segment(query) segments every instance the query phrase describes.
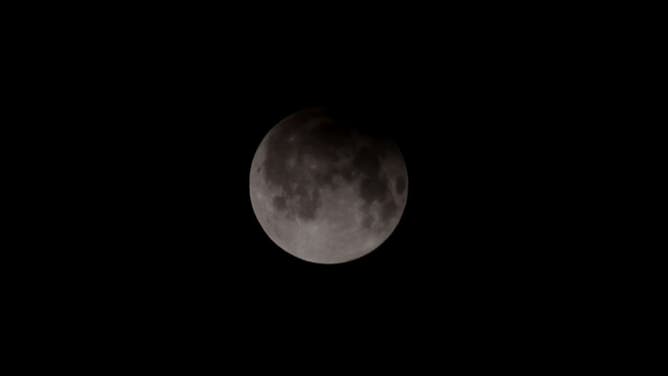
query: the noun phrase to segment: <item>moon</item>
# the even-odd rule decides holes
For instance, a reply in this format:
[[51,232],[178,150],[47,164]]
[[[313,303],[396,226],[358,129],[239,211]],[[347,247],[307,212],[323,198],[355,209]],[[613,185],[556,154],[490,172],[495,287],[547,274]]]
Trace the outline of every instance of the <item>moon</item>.
[[288,253],[305,261],[322,264],[338,264],[357,259],[377,249],[397,227],[406,205],[408,178],[404,160],[397,145],[385,137],[364,131],[323,108],[302,110],[285,118],[272,128],[262,140],[253,158],[250,175],[250,194],[253,210],[263,230],[275,244]]

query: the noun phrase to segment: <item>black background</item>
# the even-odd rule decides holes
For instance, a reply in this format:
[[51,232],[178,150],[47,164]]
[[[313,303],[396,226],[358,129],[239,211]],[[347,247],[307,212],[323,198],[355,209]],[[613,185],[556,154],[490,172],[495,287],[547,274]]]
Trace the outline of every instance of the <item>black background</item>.
[[[285,18],[271,15],[242,21],[224,10],[161,13],[154,10],[125,12],[122,17],[92,16],[60,27],[65,33],[39,35],[41,58],[30,61],[46,98],[53,98],[54,105],[44,111],[57,120],[45,133],[68,141],[56,147],[68,161],[51,162],[57,170],[50,183],[63,190],[61,215],[53,215],[59,225],[53,236],[62,251],[44,257],[44,266],[58,265],[47,294],[56,294],[54,305],[69,312],[76,306],[75,318],[119,336],[165,342],[187,337],[206,347],[239,330],[242,341],[263,338],[262,345],[281,346],[282,339],[299,335],[303,343],[321,339],[342,340],[356,351],[407,334],[406,343],[425,344],[417,337],[424,335],[463,350],[483,342],[499,348],[517,340],[525,345],[569,331],[579,305],[591,299],[595,284],[582,287],[594,255],[584,256],[573,235],[586,230],[582,222],[572,222],[571,197],[578,184],[562,179],[579,140],[587,137],[580,127],[590,85],[581,74],[593,67],[572,51],[591,47],[586,40],[569,46],[565,55],[562,29],[546,27],[547,15],[518,20],[498,16],[493,10],[456,10],[419,16],[397,10],[389,14],[360,10],[341,14],[319,9],[320,17]],[[310,106],[329,106],[394,137],[403,153],[409,173],[408,200],[402,220],[390,238],[371,254],[348,264],[324,266],[303,262],[282,251],[264,234],[252,211],[248,188],[251,159],[265,134],[284,117]]]

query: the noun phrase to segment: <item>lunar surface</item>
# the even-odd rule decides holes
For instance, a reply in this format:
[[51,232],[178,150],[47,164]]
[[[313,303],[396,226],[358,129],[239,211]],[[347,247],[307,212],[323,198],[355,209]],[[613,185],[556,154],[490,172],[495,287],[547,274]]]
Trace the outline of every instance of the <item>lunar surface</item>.
[[323,109],[309,109],[292,114],[272,128],[259,145],[252,163],[250,177],[250,193],[252,206],[259,223],[270,239],[286,252],[306,261],[324,264],[344,263],[366,255],[381,245],[398,225],[406,204],[408,183],[406,166],[398,147],[392,141],[367,134],[355,128]]

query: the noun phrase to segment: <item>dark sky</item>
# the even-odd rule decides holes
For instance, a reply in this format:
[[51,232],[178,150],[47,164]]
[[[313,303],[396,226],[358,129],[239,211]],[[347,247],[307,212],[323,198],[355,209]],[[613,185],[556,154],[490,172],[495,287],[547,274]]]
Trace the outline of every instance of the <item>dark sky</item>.
[[[569,62],[559,53],[551,32],[532,33],[536,26],[504,27],[504,22],[465,22],[452,15],[446,23],[435,16],[405,31],[387,18],[389,29],[369,27],[359,32],[344,32],[341,24],[325,23],[317,33],[306,27],[277,35],[270,26],[260,31],[210,21],[177,23],[155,20],[156,26],[80,36],[54,48],[49,57],[63,68],[53,68],[49,95],[60,98],[67,104],[53,107],[53,115],[68,115],[68,126],[57,132],[82,150],[71,155],[79,182],[73,192],[82,207],[70,212],[78,238],[65,254],[46,259],[66,265],[73,301],[86,297],[92,306],[107,307],[110,316],[136,310],[158,332],[159,322],[179,315],[199,330],[223,330],[212,323],[233,322],[264,330],[281,328],[287,332],[307,325],[335,336],[336,329],[357,325],[386,334],[388,330],[449,332],[464,338],[470,332],[502,331],[559,316],[565,296],[573,292],[589,262],[564,233],[583,230],[569,222],[569,196],[577,187],[559,178],[566,172],[557,165],[570,157],[560,141],[578,134],[577,108]],[[284,117],[312,105],[332,107],[394,138],[404,155],[409,175],[409,195],[403,219],[388,241],[367,257],[344,265],[326,266],[305,263],[278,249],[263,232],[252,211],[248,188],[249,171],[254,152],[267,131]]]
[[[102,80],[112,87],[108,102],[99,104],[106,115],[100,140],[108,148],[107,167],[116,170],[103,189],[111,211],[108,254],[111,264],[103,256],[98,265],[113,275],[119,269],[127,277],[119,285],[138,298],[145,288],[160,297],[231,299],[274,299],[305,304],[313,300],[326,304],[338,301],[342,310],[354,310],[378,298],[385,304],[436,306],[451,298],[458,307],[514,302],[524,306],[558,283],[545,276],[554,273],[552,259],[564,256],[553,236],[542,236],[551,230],[544,214],[560,198],[543,193],[547,185],[558,184],[542,173],[551,167],[537,157],[554,123],[550,113],[537,114],[545,105],[533,88],[543,79],[511,64],[490,63],[487,56],[463,57],[457,53],[415,61],[407,57],[395,60],[373,54],[367,59],[324,47],[289,57],[278,47],[267,57],[251,54],[246,61],[229,63],[228,53],[175,59],[168,62],[149,53],[140,72],[130,67]],[[339,266],[321,266],[304,263],[279,250],[262,231],[251,209],[248,188],[249,169],[255,151],[266,132],[287,115],[314,104],[338,108],[394,137],[405,158],[409,175],[409,197],[404,217],[394,234],[379,250],[356,262]],[[109,282],[112,290],[120,286]]]

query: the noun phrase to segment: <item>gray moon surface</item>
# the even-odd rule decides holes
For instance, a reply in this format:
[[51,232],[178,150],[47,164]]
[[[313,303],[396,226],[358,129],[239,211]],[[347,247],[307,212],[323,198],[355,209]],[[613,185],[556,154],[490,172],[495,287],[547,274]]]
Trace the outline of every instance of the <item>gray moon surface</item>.
[[261,226],[272,241],[285,251],[303,260],[323,264],[334,264],[347,262],[363,256],[378,248],[391,234],[399,223],[407,201],[408,179],[405,163],[397,145],[391,140],[369,135],[343,122],[324,109],[308,109],[289,116],[273,127],[261,142],[253,158],[250,175],[250,194],[252,207]]

